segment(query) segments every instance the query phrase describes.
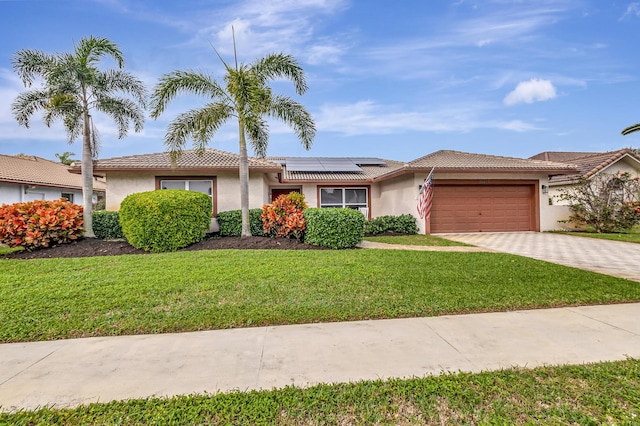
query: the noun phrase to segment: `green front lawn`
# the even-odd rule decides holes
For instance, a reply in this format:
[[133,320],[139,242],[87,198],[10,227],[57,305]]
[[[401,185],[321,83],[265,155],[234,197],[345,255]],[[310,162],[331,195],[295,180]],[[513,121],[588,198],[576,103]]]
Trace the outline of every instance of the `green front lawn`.
[[157,424],[180,425],[205,424],[262,425],[321,425],[377,425],[388,424],[419,425],[429,424],[452,425],[484,424],[491,425],[556,424],[594,425],[599,424],[637,424],[640,420],[640,361],[631,359],[625,361],[600,363],[577,366],[546,367],[529,370],[511,369],[494,372],[449,374],[407,380],[369,381],[348,384],[320,385],[304,389],[291,387],[279,390],[197,396],[180,396],[168,399],[153,398],[91,405],[74,409],[61,410],[45,408],[35,412],[20,412],[16,414],[0,414],[0,424],[57,424],[74,425],[97,424]]
[[367,241],[391,244],[409,245],[430,246],[469,246],[469,244],[462,243],[441,238],[430,235],[420,234],[413,235],[382,236],[368,236],[364,238]]
[[568,235],[601,239],[626,242],[636,243],[640,243],[640,232],[616,233],[597,233],[593,232],[565,231],[555,231],[553,232]]
[[394,250],[360,250],[333,251],[215,250],[142,255],[65,259],[13,260],[0,259],[0,342],[31,341],[93,336],[173,332],[282,324],[407,317],[573,305],[640,301],[640,285],[634,282],[517,256],[493,253],[452,253]]

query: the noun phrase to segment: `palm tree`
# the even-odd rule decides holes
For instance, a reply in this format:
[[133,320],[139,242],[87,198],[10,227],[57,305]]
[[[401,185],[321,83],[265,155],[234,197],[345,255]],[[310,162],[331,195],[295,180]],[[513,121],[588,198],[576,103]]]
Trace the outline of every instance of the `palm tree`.
[[247,137],[257,157],[265,157],[268,145],[268,127],[264,117],[280,119],[292,128],[305,148],[310,149],[315,133],[315,125],[311,116],[301,104],[286,96],[274,95],[268,83],[275,78],[286,78],[293,82],[297,94],[302,95],[307,89],[303,70],[292,56],[279,53],[265,56],[248,65],[243,63],[238,64],[236,55],[234,66],[230,66],[218,55],[226,70],[222,84],[210,76],[200,72],[190,71],[175,71],[163,76],[155,88],[151,98],[151,118],[157,118],[164,111],[170,101],[180,93],[190,93],[210,98],[210,102],[201,108],[194,109],[178,115],[169,125],[165,138],[165,144],[169,149],[174,163],[180,155],[188,138],[192,139],[196,151],[202,152],[220,126],[233,117],[237,119],[239,136],[239,170],[242,224],[242,237],[251,236],[249,221],[249,180],[247,146]]
[[[116,124],[120,138],[126,136],[132,121],[136,132],[142,131],[147,94],[143,81],[122,70],[124,59],[119,47],[108,39],[91,36],[80,40],[71,53],[48,54],[37,50],[24,49],[17,52],[12,59],[13,69],[29,89],[37,78],[42,80],[41,86],[22,93],[12,103],[12,112],[18,123],[28,128],[30,117],[37,111],[42,111],[45,125],[50,126],[52,122],[58,119],[62,120],[70,145],[82,134],[82,154],[81,167],[83,187],[84,225],[86,237],[94,237],[92,223],[93,161],[97,156],[98,148],[98,137],[92,117],[92,111],[98,111],[111,117]],[[114,59],[117,64],[117,69],[99,70],[98,65],[99,61],[104,55]]]
[[61,154],[59,153],[55,153],[56,158],[58,158],[60,162],[61,163],[65,165],[69,166],[75,161],[70,157],[75,156],[75,153],[67,151],[66,151]]

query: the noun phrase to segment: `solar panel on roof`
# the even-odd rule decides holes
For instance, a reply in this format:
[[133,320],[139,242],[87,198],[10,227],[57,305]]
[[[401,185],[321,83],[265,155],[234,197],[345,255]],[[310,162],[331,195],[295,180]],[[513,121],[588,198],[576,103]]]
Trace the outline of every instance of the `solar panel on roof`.
[[346,172],[363,172],[361,168],[348,158],[326,158],[310,157],[298,158],[286,158],[286,167],[288,171],[293,172]]
[[378,158],[364,157],[352,157],[348,159],[350,160],[357,165],[371,165],[386,166],[386,162],[383,160]]
[[349,159],[345,158],[324,158],[319,160],[324,167],[325,171],[332,172],[362,172],[361,168]]

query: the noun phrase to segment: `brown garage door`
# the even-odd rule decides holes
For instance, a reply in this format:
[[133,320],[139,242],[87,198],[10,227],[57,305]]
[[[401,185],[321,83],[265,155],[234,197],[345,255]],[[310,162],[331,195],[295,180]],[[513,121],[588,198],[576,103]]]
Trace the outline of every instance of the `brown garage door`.
[[431,233],[458,232],[490,232],[513,231],[526,231],[535,230],[534,199],[534,192],[535,186],[531,184],[507,185],[440,185],[434,184],[433,201],[431,220]]

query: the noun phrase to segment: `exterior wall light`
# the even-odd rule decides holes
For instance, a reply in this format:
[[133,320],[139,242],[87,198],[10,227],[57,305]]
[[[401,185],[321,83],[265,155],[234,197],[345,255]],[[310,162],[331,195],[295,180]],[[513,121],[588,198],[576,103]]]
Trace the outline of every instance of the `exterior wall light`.
[[548,187],[547,185],[543,185],[541,186],[542,192],[543,194],[547,194],[548,192]]

